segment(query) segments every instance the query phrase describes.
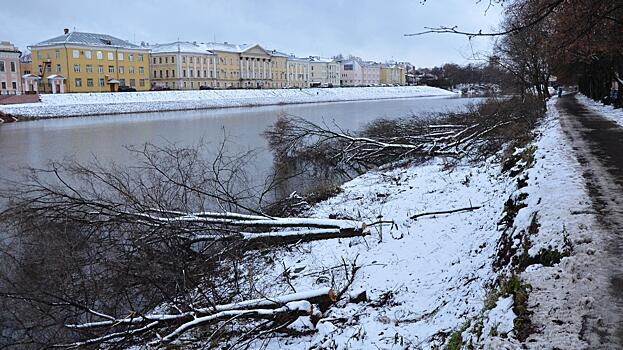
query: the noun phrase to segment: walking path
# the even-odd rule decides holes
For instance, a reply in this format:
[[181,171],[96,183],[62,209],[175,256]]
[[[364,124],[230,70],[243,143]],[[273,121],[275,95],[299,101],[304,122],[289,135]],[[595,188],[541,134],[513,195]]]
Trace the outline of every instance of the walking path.
[[594,256],[596,267],[594,273],[597,279],[603,279],[605,285],[601,291],[596,291],[595,304],[599,305],[598,315],[595,320],[586,320],[587,331],[600,339],[601,345],[607,348],[623,348],[623,324],[621,320],[623,313],[623,127],[595,112],[591,111],[584,106],[572,94],[561,97],[557,104],[560,114],[562,127],[582,167],[582,176],[585,178],[592,205],[595,210],[601,228],[600,232],[593,232],[603,244],[603,250]]

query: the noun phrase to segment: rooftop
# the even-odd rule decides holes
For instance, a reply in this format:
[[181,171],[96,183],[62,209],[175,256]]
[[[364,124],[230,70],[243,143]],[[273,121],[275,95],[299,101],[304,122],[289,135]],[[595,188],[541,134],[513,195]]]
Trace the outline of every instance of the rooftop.
[[158,44],[146,46],[146,48],[150,49],[152,53],[165,53],[182,52],[186,53],[209,54],[213,54],[207,48],[205,44],[201,43],[182,41],[177,41],[170,43]]
[[32,46],[49,46],[63,44],[69,44],[85,46],[107,47],[111,47],[131,49],[145,49],[137,45],[133,44],[127,41],[105,34],[101,34],[82,32],[72,32],[66,31],[66,34],[61,35],[38,43]]

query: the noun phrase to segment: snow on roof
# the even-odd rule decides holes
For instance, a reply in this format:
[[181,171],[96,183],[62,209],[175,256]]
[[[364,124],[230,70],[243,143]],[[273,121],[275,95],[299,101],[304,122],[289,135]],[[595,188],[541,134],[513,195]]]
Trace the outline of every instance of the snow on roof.
[[329,58],[325,58],[317,56],[310,56],[310,58],[309,58],[311,62],[327,63],[331,63],[335,62],[333,59]]
[[81,32],[70,32],[67,34],[61,35],[35,44],[34,47],[41,46],[49,46],[61,44],[69,44],[85,46],[94,46],[111,47],[131,49],[144,49],[144,48],[121,39],[105,34],[101,34]]
[[206,44],[200,43],[191,42],[183,41],[178,41],[169,43],[157,44],[148,46],[152,53],[171,53],[182,52],[187,53],[210,54],[214,54],[206,48]]
[[30,51],[27,52],[22,54],[22,55],[20,58],[20,62],[23,63],[32,63],[32,55]]
[[289,57],[289,55],[285,53],[275,50],[266,50],[272,55],[270,56],[283,57]]

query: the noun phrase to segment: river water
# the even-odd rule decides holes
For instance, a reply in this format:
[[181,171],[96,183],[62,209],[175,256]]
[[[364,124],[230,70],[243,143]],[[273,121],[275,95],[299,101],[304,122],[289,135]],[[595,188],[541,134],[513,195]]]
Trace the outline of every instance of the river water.
[[132,114],[40,120],[0,125],[0,178],[19,180],[19,173],[15,171],[22,167],[45,167],[49,161],[61,161],[68,156],[83,162],[93,160],[95,156],[101,162],[113,161],[120,165],[131,165],[133,159],[124,146],[141,145],[147,142],[158,145],[173,143],[183,146],[195,145],[202,140],[217,148],[225,136],[227,140],[228,152],[233,153],[250,150],[256,150],[252,164],[255,174],[266,175],[272,167],[272,156],[261,134],[276,121],[279,115],[284,114],[299,116],[315,122],[333,122],[343,128],[354,130],[379,117],[394,118],[438,112],[454,111],[478,100],[461,98],[412,98],[404,99],[289,105],[225,109]]

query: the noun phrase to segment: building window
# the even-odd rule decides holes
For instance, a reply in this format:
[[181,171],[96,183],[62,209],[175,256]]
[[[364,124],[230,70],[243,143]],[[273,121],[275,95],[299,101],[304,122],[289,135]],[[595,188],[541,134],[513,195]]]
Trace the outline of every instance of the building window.
[[92,57],[92,52],[89,50],[85,51],[84,50],[84,55],[86,59],[91,59]]
[[117,58],[119,61],[123,61],[124,59],[124,55],[123,53],[119,53],[117,54]]
[[140,75],[144,75],[144,67],[139,67],[139,73]]
[[168,64],[168,56],[165,56],[165,63]]
[[103,65],[98,65],[98,73],[104,73],[104,70]]
[[175,70],[173,69],[171,74],[172,74],[173,77],[175,77]]
[[138,54],[138,61],[141,62],[142,62],[144,57],[143,54]]
[[5,72],[5,68],[4,61],[0,61],[0,72]]
[[103,55],[102,51],[97,51],[96,54],[96,58],[97,60],[101,60],[103,59]]
[[72,57],[74,58],[78,58],[80,57],[80,53],[79,50],[73,50],[72,53]]
[[175,56],[171,57],[171,63],[173,63],[174,65],[175,61],[175,57],[173,57]]
[[125,70],[124,66],[120,66],[118,67],[118,71],[120,74],[124,74]]
[[130,66],[129,69],[129,74],[134,74],[134,70],[135,72],[134,67],[135,66]]
[[193,70],[189,70],[190,76],[191,78],[194,77],[194,71]]
[[114,56],[113,52],[108,52],[107,55],[108,60],[112,61],[113,59],[114,61]]
[[57,49],[55,51],[55,58],[58,59],[60,58],[60,51],[61,50]]
[[82,85],[82,79],[80,78],[76,78],[75,81],[75,86],[77,87],[81,87]]
[[154,69],[152,77],[155,78],[157,78],[157,71],[155,70]]
[[[139,81],[139,85],[142,87],[146,86],[145,85],[145,81],[144,79],[140,79]],[[168,86],[168,83],[167,84]]]
[[166,78],[169,78],[169,70],[166,70],[165,73]]
[[92,73],[93,71],[93,66],[91,64],[87,64],[86,67],[86,72],[88,73]]
[[13,62],[10,62],[11,72],[16,72],[16,66],[15,62],[11,61]]
[[80,66],[80,64],[75,64],[74,67],[74,72],[78,72],[79,73],[81,71]]
[[153,64],[157,64],[157,60],[155,56],[153,59]]
[[[188,62],[193,63],[193,58],[191,55],[190,60],[190,61]],[[192,84],[192,83],[191,82],[191,84]]]
[[92,84],[94,84],[93,79],[89,78],[87,80],[87,87],[91,87],[95,86]]
[[162,57],[157,58],[159,59],[159,64],[162,64]]
[[128,60],[131,62],[135,61],[134,60],[134,54],[128,54]]
[[131,87],[135,87],[136,86],[135,79],[130,79],[130,85]]
[[182,63],[186,63],[186,57],[184,56],[182,56]]
[[105,85],[105,80],[102,78],[100,78],[99,81],[99,85],[100,87],[104,87]]
[[121,86],[125,86],[126,84],[125,83],[125,79],[120,79],[120,81],[119,85]]
[[109,68],[109,73],[113,73],[115,72],[115,68],[116,67],[112,66],[107,67]]
[[163,78],[163,72],[161,69],[159,72],[159,78]]
[[1,88],[2,90],[6,90],[6,82],[1,82]]
[[200,72],[200,70],[197,70],[197,76],[198,78],[201,77]]
[[183,72],[183,76],[185,79],[186,75],[186,71],[184,68]]

